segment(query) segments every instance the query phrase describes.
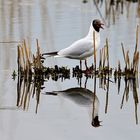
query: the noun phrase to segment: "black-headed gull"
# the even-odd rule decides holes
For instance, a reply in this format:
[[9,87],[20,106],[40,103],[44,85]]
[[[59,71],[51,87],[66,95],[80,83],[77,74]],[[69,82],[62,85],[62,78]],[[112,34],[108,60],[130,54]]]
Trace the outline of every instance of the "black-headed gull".
[[81,106],[82,107],[89,107],[89,108],[92,113],[92,126],[97,127],[101,126],[100,123],[102,121],[99,121],[99,102],[98,98],[93,92],[88,89],[80,87],[73,87],[75,88],[71,88],[61,91],[56,91],[43,93],[46,95],[56,95],[54,96],[60,95],[72,101],[76,104]]
[[[93,46],[94,42],[93,35],[94,30],[95,32],[95,42],[96,50],[99,46],[100,42],[100,34],[99,32],[101,27],[103,29],[102,25],[105,25],[98,19],[96,19],[92,21],[90,26],[88,34],[83,38],[79,40],[76,41],[70,45],[70,46],[59,51],[47,53],[43,53],[42,55],[45,55],[59,57],[63,57],[73,59],[77,59],[81,61],[79,62],[81,62],[82,62],[81,60],[86,60],[85,61],[85,65],[87,69],[87,67],[86,58],[92,56],[94,51]],[[80,63],[80,64],[81,67],[81,63]]]

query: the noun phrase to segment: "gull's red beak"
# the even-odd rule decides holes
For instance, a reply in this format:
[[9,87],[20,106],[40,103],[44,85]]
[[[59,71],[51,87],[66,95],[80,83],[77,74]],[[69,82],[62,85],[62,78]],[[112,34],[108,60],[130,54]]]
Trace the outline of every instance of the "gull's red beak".
[[100,28],[104,29],[102,25],[105,25],[102,23],[100,23]]

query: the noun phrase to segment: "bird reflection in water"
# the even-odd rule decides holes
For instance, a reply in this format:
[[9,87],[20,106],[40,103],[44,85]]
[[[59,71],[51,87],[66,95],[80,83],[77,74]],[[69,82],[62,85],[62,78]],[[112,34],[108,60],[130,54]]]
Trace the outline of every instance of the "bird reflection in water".
[[53,95],[58,96],[60,95],[72,101],[76,104],[83,107],[89,107],[89,109],[92,105],[92,123],[91,121],[92,126],[97,127],[101,126],[100,123],[102,121],[99,121],[99,102],[98,98],[93,92],[88,89],[80,87],[73,87],[75,88],[71,88],[61,91],[56,91],[43,93],[46,95]]

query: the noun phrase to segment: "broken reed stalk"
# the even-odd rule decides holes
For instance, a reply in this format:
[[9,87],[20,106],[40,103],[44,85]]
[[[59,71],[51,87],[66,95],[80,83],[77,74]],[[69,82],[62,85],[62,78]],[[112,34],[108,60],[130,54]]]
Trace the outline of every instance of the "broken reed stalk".
[[106,55],[105,51],[105,47],[104,45],[103,52],[103,70],[105,66]]
[[105,113],[107,113],[108,108],[109,96],[109,76],[108,74],[107,87],[106,96],[105,109]]
[[130,70],[130,62],[129,53],[129,49],[125,54],[125,52],[124,48],[123,43],[121,43],[123,55],[125,64],[125,68],[126,70]]
[[135,104],[135,116],[137,126],[138,124],[138,110],[137,112],[138,108],[138,107],[136,103]]
[[108,72],[107,85],[106,98],[105,111],[105,113],[107,113],[108,105],[108,100],[109,96],[108,98],[109,94],[109,50],[108,39],[106,37],[106,56],[107,64]]
[[17,59],[18,67],[18,76],[21,70],[21,58],[20,60],[21,55],[20,50],[20,46],[18,44],[17,49],[18,55]]
[[106,37],[106,42],[107,54],[107,65],[109,71],[109,50],[108,39]]
[[[95,30],[93,33],[93,39],[94,45],[93,43],[94,54],[94,58],[95,70],[96,71],[96,44],[95,40],[96,42]],[[96,73],[97,72],[95,72],[95,73]]]
[[119,60],[118,63],[118,71],[121,72],[121,65]]
[[102,48],[100,51],[100,55],[99,66],[99,70],[102,70]]
[[32,60],[32,57],[31,46],[29,39],[28,38],[27,42],[29,53],[29,60]]
[[[101,52],[100,50],[100,61],[99,66],[101,67],[102,65],[102,70],[103,68],[104,70],[105,66],[107,60],[107,66],[109,70],[109,50],[108,39],[106,39],[106,43],[104,47],[104,49],[103,47]],[[103,57],[102,58],[102,56],[103,56]],[[102,63],[102,61],[103,61],[103,62]]]
[[26,65],[28,69],[29,66],[29,53],[28,49],[26,45],[26,41],[24,39],[23,44],[24,49],[26,58]]
[[[34,94],[36,94],[37,105],[36,106],[36,114],[37,112],[37,107],[39,103],[40,90],[42,81],[38,83],[36,80],[36,78],[41,78],[37,76],[34,77],[34,81],[35,83],[31,86],[32,76],[32,69],[38,69],[34,71],[34,75],[39,75],[39,73],[42,67],[41,62],[40,53],[40,49],[38,41],[38,38],[36,41],[37,46],[36,44],[37,50],[36,57],[32,56],[32,54],[30,48],[29,41],[27,44],[25,40],[21,43],[23,44],[18,45],[17,52],[18,50],[18,56],[17,60],[18,64],[18,71],[23,75],[19,75],[19,88],[17,89],[21,90],[17,93],[19,94],[18,97],[19,97],[17,102],[17,106],[20,107],[20,105],[23,109],[24,110],[28,109],[29,105],[30,98],[31,96],[31,92]],[[34,92],[32,92],[33,90],[34,89],[35,89]],[[33,62],[33,66],[32,64]],[[31,87],[33,86],[35,87]]]
[[40,55],[40,51],[39,42],[37,38],[36,40],[37,46],[36,44],[37,50],[37,55],[36,53],[37,57],[36,55],[37,59],[37,67],[40,68],[41,68],[41,62]]
[[138,41],[139,33],[138,35],[139,27],[137,24],[136,35],[136,44],[133,58],[133,68],[134,72],[138,72],[138,66],[139,58],[138,45]]
[[140,17],[140,0],[138,1],[137,12],[137,16]]
[[21,52],[21,48],[20,43],[17,47],[18,54],[16,55],[18,55],[17,59],[18,67],[18,76],[17,89],[17,101],[16,105],[19,107],[20,106],[21,92],[21,88],[22,80],[21,76],[23,71],[22,61],[20,60],[22,59],[21,56],[22,58]]
[[136,35],[136,43],[135,52],[137,52],[138,46],[138,39],[139,33],[138,35],[139,31],[139,26],[137,24]]
[[138,72],[138,68],[139,56],[139,52],[137,52],[134,57],[134,59],[133,68],[134,72]]
[[121,43],[123,55],[125,63],[126,67],[127,65],[127,61],[126,60],[124,48],[123,43]]
[[21,58],[23,62],[23,69],[25,72],[26,67],[26,63],[24,55],[25,57],[24,52],[23,46],[21,46],[21,52],[22,56],[21,57],[23,58]]
[[94,118],[95,112],[95,103],[96,89],[96,44],[95,40],[96,36],[95,35],[95,30],[93,33],[93,39],[94,45],[93,43],[94,55],[94,62],[95,68],[94,66],[95,70],[94,82],[94,86],[93,99],[93,110],[92,115]]
[[130,64],[129,53],[129,49],[126,53],[126,59],[127,67],[130,71]]
[[[29,51],[30,48],[28,42],[27,44],[25,40],[24,39],[23,44],[24,51],[26,63],[26,69],[28,72],[29,75],[31,70],[32,72],[31,62],[32,64],[32,59],[30,59],[32,55],[30,49]],[[28,46],[27,47],[27,45],[28,45]]]
[[105,18],[106,20],[108,13],[108,11],[107,6],[108,8],[107,4],[107,0],[105,0]]
[[137,83],[136,82],[138,81],[134,80],[133,81],[133,97],[135,105],[135,114],[136,124],[138,124],[138,111],[137,108],[138,110],[138,105],[139,101],[137,89]]
[[[37,60],[36,65],[39,70],[38,72],[37,70],[37,73],[35,74],[37,74],[41,73],[39,71],[43,68],[42,67],[41,62],[41,58],[40,53],[41,55],[40,51],[40,48],[38,39],[36,39],[36,45],[37,43],[36,48],[37,46],[36,60]],[[37,114],[38,106],[40,101],[40,97],[41,85],[41,80],[40,82],[35,85],[37,85],[36,88],[36,111],[35,111]]]
[[20,45],[20,44],[16,47],[18,47],[18,63],[19,67],[18,67],[20,72],[24,72],[26,68],[26,62],[25,55],[24,51],[23,44]]
[[[123,13],[124,5],[124,1],[122,0],[118,1],[117,1],[119,5],[120,2],[120,9],[122,15]],[[118,8],[117,7],[117,9],[118,9]]]
[[113,22],[115,25],[115,11],[113,5],[112,7],[112,14]]
[[21,90],[20,93],[20,99],[18,105],[19,103],[19,107],[23,106],[24,99],[25,93],[25,89],[26,85],[24,84],[27,84],[23,81],[21,81],[21,83],[22,91],[21,88],[19,89]]

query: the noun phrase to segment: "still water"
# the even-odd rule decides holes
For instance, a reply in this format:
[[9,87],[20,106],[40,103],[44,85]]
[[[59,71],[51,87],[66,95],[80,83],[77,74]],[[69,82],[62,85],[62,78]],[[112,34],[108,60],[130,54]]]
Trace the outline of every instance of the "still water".
[[[12,72],[17,69],[17,44],[24,39],[28,39],[31,45],[32,52],[35,52],[36,48],[36,38],[38,38],[42,53],[43,52],[59,50],[68,46],[74,41],[86,35],[88,31],[91,21],[96,18],[101,18],[92,0],[89,0],[86,4],[82,3],[82,0],[28,0],[0,0],[0,140],[17,140],[32,139],[36,140],[41,139],[59,140],[96,139],[100,140],[105,139],[118,139],[122,140],[126,139],[130,140],[134,138],[138,140],[140,136],[140,126],[139,122],[140,116],[140,104],[135,104],[133,87],[129,89],[129,93],[126,97],[125,95],[122,109],[120,109],[125,89],[125,83],[122,77],[120,89],[118,94],[118,85],[109,81],[109,89],[108,94],[106,86],[101,88],[99,84],[99,78],[96,82],[96,98],[99,118],[101,126],[96,128],[92,126],[92,121],[93,113],[92,104],[93,100],[91,95],[82,90],[80,95],[73,99],[73,96],[66,96],[71,92],[78,92],[74,89],[80,87],[76,78],[67,79],[62,82],[61,80],[56,81],[50,80],[46,82],[40,96],[40,100],[37,114],[35,113],[36,107],[36,97],[30,97],[29,107],[24,112],[21,106],[19,109],[16,105],[17,103],[17,78],[14,82],[12,78]],[[137,3],[130,3],[125,1],[122,15],[121,7],[116,11],[115,18],[105,12],[105,3],[99,3],[100,10],[106,22],[106,26],[101,32],[101,41],[100,50],[104,45],[107,37],[109,41],[110,64],[114,69],[118,64],[119,59],[123,68],[124,65],[123,54],[122,55],[121,43],[123,42],[125,49],[130,51],[130,56],[132,56],[134,50],[136,37],[136,26],[140,24],[140,17],[138,11],[138,7]],[[69,68],[75,67],[75,65],[79,64],[79,61],[62,58],[59,59],[49,58],[45,61],[45,65],[51,67],[56,64],[60,66],[66,66]],[[90,78],[86,81],[86,78],[82,78],[81,85],[84,89],[86,83],[86,88],[92,93],[94,89],[94,79]],[[58,91],[62,91],[67,90],[64,92],[57,95],[59,96],[51,96],[43,95],[47,92]],[[88,62],[88,66],[93,62],[93,58],[91,57]],[[99,52],[97,52],[97,62],[99,59]],[[139,100],[139,88],[137,87],[138,98]],[[112,77],[111,81],[115,81]]]

